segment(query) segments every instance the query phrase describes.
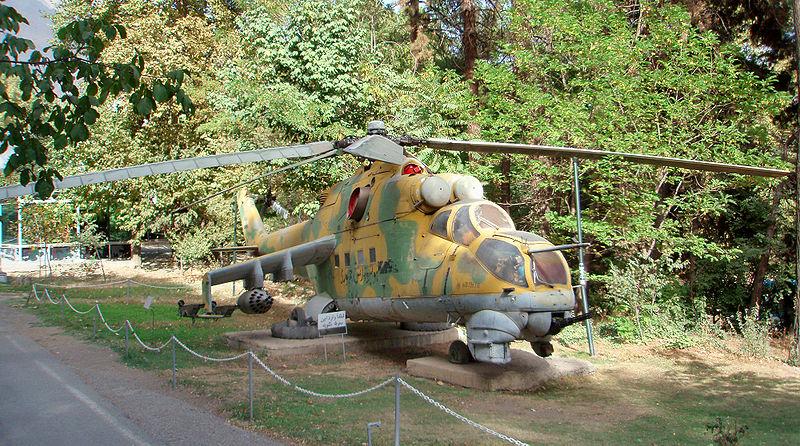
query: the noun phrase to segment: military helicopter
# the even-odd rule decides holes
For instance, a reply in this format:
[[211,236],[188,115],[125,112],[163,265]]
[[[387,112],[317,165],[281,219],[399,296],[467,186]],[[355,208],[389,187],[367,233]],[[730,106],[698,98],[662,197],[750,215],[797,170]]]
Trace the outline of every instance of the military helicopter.
[[[236,308],[247,314],[265,313],[272,307],[272,298],[263,288],[267,273],[276,281],[292,281],[298,274],[311,280],[317,293],[302,307],[295,308],[286,321],[272,325],[272,336],[287,338],[318,337],[316,325],[320,314],[343,309],[351,320],[400,322],[408,329],[444,329],[456,324],[466,326],[467,343],[456,341],[450,345],[450,361],[462,364],[471,361],[505,364],[511,361],[510,342],[517,340],[529,341],[535,353],[545,358],[554,352],[550,339],[565,327],[592,317],[585,302],[580,316],[570,270],[561,251],[587,247],[585,243],[554,245],[539,235],[517,230],[510,216],[499,206],[485,199],[481,183],[473,176],[445,173],[437,174],[403,148],[420,145],[437,149],[502,153],[516,153],[592,159],[614,156],[632,162],[718,172],[775,177],[790,175],[786,170],[566,147],[389,136],[382,121],[369,122],[366,137],[163,162],[68,177],[56,184],[57,189],[164,173],[282,158],[304,159],[279,171],[346,152],[367,161],[354,175],[322,192],[321,208],[313,218],[274,232],[267,232],[257,208],[243,183],[238,186],[237,202],[247,246],[258,254],[256,258],[207,272],[202,289],[212,316],[231,315],[231,308],[219,309],[211,299],[210,287],[243,279],[246,290],[238,297]],[[32,186],[0,187],[0,199],[32,193]]]

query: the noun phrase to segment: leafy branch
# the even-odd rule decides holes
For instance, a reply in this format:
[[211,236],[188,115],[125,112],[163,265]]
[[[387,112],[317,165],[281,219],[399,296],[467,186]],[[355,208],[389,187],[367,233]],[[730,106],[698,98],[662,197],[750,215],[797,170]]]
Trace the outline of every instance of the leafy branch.
[[149,83],[141,82],[145,67],[144,58],[136,52],[128,63],[101,63],[102,52],[115,40],[126,38],[126,29],[118,23],[115,7],[98,17],[91,16],[74,20],[61,27],[56,33],[59,43],[38,51],[31,40],[18,37],[20,24],[27,24],[28,20],[13,8],[0,3],[0,28],[4,33],[0,46],[0,76],[4,81],[0,89],[0,112],[3,123],[0,151],[14,150],[3,171],[6,176],[17,173],[23,186],[35,180],[35,190],[41,198],[49,197],[54,190],[53,178],[63,179],[60,173],[48,164],[48,150],[62,150],[68,145],[74,145],[89,139],[89,128],[99,117],[98,108],[108,100],[122,94],[126,95],[136,114],[148,117],[156,108],[156,104],[175,99],[184,114],[192,113],[195,106],[182,88],[186,74],[186,70],[175,70]]

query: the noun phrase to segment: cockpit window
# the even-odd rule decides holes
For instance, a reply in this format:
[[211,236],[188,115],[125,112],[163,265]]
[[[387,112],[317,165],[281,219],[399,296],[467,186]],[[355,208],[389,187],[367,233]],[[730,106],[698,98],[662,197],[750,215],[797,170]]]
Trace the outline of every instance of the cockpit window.
[[536,234],[522,231],[503,231],[499,233],[502,235],[517,238],[523,241],[528,243],[539,242],[548,242],[546,239]]
[[476,253],[479,260],[484,266],[498,278],[509,283],[524,287],[528,286],[527,280],[525,276],[525,269],[524,258],[520,252],[514,245],[500,240],[492,239],[486,239],[480,245]]
[[469,206],[462,206],[456,213],[453,224],[453,240],[463,245],[468,245],[478,237],[479,233],[470,220],[469,210]]
[[474,207],[476,220],[479,226],[484,229],[507,229],[514,230],[515,228],[513,223],[508,215],[500,208],[494,205],[486,204],[481,204]]
[[531,267],[535,284],[542,283],[550,285],[555,284],[568,284],[568,279],[567,272],[561,260],[561,255],[555,252],[543,252],[531,254],[532,263]]
[[447,224],[449,217],[451,213],[451,210],[448,210],[439,214],[434,218],[430,228],[431,232],[444,238],[447,238]]

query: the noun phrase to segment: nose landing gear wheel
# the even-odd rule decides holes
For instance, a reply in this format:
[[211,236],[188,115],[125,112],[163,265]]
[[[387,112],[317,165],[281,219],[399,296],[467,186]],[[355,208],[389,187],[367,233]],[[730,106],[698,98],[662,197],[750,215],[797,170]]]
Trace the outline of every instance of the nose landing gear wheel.
[[448,358],[449,362],[456,364],[466,364],[474,361],[472,356],[467,345],[463,341],[457,340],[451,343],[449,349],[449,354]]
[[549,342],[531,342],[531,346],[534,352],[539,356],[543,358],[551,356],[554,350],[553,345]]

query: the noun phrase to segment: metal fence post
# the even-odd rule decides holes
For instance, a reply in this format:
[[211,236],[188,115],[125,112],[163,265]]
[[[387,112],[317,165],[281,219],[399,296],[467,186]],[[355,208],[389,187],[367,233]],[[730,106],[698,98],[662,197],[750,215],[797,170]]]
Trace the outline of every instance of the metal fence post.
[[127,358],[129,355],[129,324],[127,319],[124,323],[125,335],[125,354]]
[[248,356],[248,385],[249,407],[249,418],[251,423],[255,422],[254,421],[254,394],[253,371],[253,352],[251,351]]
[[394,446],[400,446],[400,380],[399,372],[395,377],[395,425]]
[[64,299],[62,298],[60,302],[62,323],[63,322],[65,322],[65,314],[64,303]]
[[130,298],[131,294],[131,279],[126,279],[126,287],[127,285],[126,292],[126,304],[129,303]]
[[372,446],[372,439],[371,432],[373,427],[377,428],[381,427],[381,423],[382,422],[379,421],[375,422],[371,422],[367,423],[367,446]]
[[[583,234],[582,221],[579,174],[579,163],[577,158],[572,158],[574,181],[574,191],[576,218],[577,234],[578,243],[583,245]],[[581,287],[582,305],[584,314],[589,314],[588,292],[588,284],[584,260],[584,248],[580,245],[578,254],[579,260],[579,278]],[[591,318],[585,320],[585,326],[590,356],[596,356],[595,348],[593,340],[593,330]]]
[[94,308],[95,311],[92,312],[93,316],[93,339],[96,339],[97,335],[97,310],[98,308],[96,304]]
[[176,345],[175,338],[173,334],[171,338],[172,352],[172,390],[176,389]]

